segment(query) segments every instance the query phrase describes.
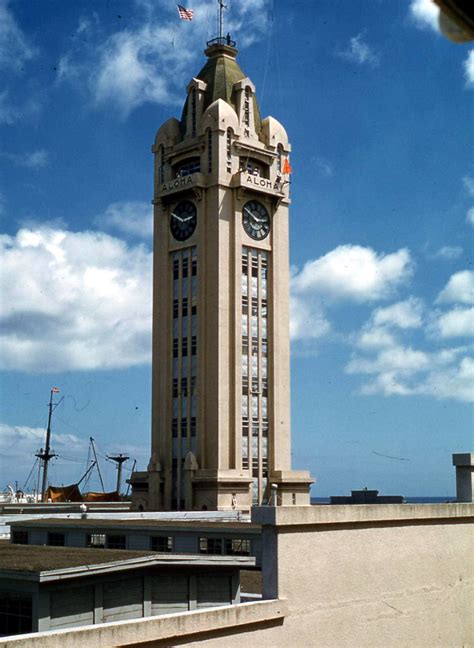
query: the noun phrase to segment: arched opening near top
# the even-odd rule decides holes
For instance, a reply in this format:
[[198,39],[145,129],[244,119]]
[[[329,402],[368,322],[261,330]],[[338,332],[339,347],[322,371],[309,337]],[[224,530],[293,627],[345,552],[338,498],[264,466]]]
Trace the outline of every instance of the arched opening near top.
[[251,107],[250,109],[252,98],[252,91],[250,86],[245,86],[244,97],[243,115],[244,127],[244,134],[248,137],[250,134],[250,119]]
[[173,165],[172,171],[173,173],[173,178],[184,177],[196,173],[200,172],[201,168],[201,161],[199,156],[194,156],[180,161]]
[[249,157],[240,157],[240,171],[244,171],[252,175],[261,177],[265,178],[269,178],[269,165],[255,158]]
[[277,174],[280,176],[282,172],[283,164],[283,155],[284,151],[283,150],[283,146],[280,144],[278,144],[277,149]]
[[164,146],[160,144],[158,152],[158,172],[159,182],[162,183],[164,182],[164,163],[165,165],[164,156]]

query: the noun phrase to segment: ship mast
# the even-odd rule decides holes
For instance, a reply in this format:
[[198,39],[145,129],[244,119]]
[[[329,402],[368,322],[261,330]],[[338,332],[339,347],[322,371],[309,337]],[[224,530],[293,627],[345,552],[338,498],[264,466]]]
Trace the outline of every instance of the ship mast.
[[[50,443],[51,437],[51,423],[53,408],[53,393],[59,393],[59,388],[53,387],[50,392],[50,399],[48,407],[48,419],[45,443],[45,450],[41,449],[36,455],[42,462],[43,469],[43,473],[41,491],[41,497],[42,501],[45,501],[46,494],[48,483],[48,464],[50,460],[58,455],[52,452],[51,451]],[[56,407],[60,401],[54,406]]]

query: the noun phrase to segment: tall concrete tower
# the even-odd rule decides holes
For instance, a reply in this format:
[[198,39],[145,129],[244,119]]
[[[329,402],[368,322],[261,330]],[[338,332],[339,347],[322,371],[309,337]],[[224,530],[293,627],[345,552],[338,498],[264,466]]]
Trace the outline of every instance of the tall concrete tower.
[[269,501],[275,484],[278,504],[309,504],[310,473],[291,470],[289,340],[288,175],[283,174],[290,147],[284,127],[272,117],[261,120],[254,86],[237,64],[235,43],[227,37],[208,42],[206,64],[189,84],[181,119],[169,119],[158,130],[152,150],[155,158],[154,191],[153,357],[152,386],[152,448],[148,470],[131,475],[133,508],[149,510],[244,510]]

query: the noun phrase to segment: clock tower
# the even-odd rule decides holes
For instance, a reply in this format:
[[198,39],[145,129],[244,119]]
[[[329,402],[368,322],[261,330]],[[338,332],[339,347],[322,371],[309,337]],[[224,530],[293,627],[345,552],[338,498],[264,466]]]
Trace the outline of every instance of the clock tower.
[[309,504],[310,473],[291,470],[290,424],[288,207],[290,202],[287,170],[290,147],[284,127],[272,117],[261,119],[253,84],[236,63],[237,51],[229,36],[208,42],[205,67],[189,83],[181,119],[168,119],[158,130],[152,150],[155,159],[154,188],[153,347],[152,392],[152,446],[148,470],[131,476],[133,508],[143,510],[247,510],[255,504]]

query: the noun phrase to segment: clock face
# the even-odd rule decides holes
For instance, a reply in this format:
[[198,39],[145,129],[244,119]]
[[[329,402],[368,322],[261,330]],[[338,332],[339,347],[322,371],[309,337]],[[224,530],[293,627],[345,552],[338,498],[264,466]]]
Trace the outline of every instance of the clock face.
[[255,240],[262,240],[269,234],[270,228],[270,217],[266,208],[260,202],[253,200],[246,203],[243,208],[242,217],[243,226],[246,233]]
[[175,206],[170,215],[170,230],[174,238],[179,241],[184,241],[190,237],[195,231],[197,223],[197,211],[195,205],[189,201],[182,201]]

